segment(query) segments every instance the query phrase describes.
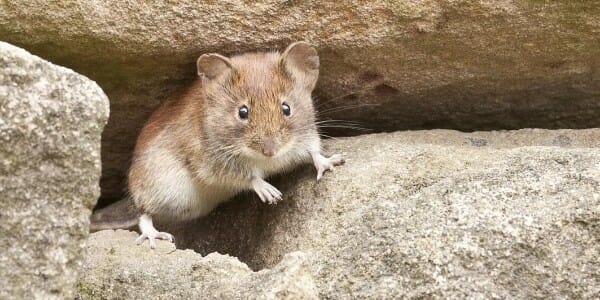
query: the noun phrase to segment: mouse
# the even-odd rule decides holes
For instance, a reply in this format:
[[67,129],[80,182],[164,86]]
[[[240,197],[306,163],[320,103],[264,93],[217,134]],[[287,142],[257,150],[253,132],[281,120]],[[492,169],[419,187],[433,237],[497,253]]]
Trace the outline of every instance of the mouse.
[[174,242],[173,234],[155,229],[154,222],[179,222],[205,216],[217,206],[244,191],[253,191],[265,204],[276,204],[283,199],[282,192],[265,180],[270,176],[282,173],[312,161],[316,171],[316,179],[320,180],[325,172],[345,162],[341,154],[323,155],[320,137],[316,123],[316,111],[311,95],[318,80],[320,63],[316,49],[309,43],[300,41],[290,44],[284,51],[250,52],[229,57],[215,53],[202,54],[196,61],[197,77],[182,94],[165,102],[148,119],[137,139],[128,176],[128,192],[137,212],[140,234],[136,241],[139,245],[148,239],[150,248],[155,248],[157,239]]

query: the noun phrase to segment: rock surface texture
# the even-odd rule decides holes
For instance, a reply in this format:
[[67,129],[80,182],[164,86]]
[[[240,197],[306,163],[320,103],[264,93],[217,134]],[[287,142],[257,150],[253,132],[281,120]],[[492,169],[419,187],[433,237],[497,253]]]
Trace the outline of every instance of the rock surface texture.
[[109,105],[107,97],[94,82],[68,69],[54,65],[30,54],[21,49],[0,41],[0,299],[65,299],[72,298],[84,251],[84,242],[88,235],[88,218],[100,192],[98,181],[100,177],[100,135],[108,117]]
[[161,241],[159,251],[151,251],[146,243],[139,247],[132,242],[136,235],[126,231],[101,231],[93,234],[84,274],[78,286],[81,298],[169,297],[173,296],[213,298],[280,298],[297,299],[318,297],[327,299],[366,298],[370,299],[411,297],[420,298],[554,298],[595,299],[600,292],[600,129],[587,130],[527,130],[500,132],[480,132],[469,134],[443,130],[369,135],[328,142],[330,152],[345,152],[348,162],[316,183],[314,170],[309,166],[271,181],[285,193],[283,202],[274,206],[263,204],[254,195],[243,195],[219,208],[206,218],[180,225],[157,227],[175,234],[178,248],[191,248],[202,254],[217,251],[235,256],[258,272],[254,272],[234,258],[213,253],[205,257],[187,250],[175,250]]
[[134,232],[120,230],[116,231],[104,230],[90,235],[87,258],[84,267],[84,272],[78,284],[78,299],[318,299],[318,292],[308,269],[306,253],[298,252],[288,254],[275,268],[254,273],[247,265],[232,257],[215,253],[203,257],[191,250],[176,250],[172,244],[160,243],[154,252],[136,245],[132,241],[138,236]]
[[[213,1],[82,1],[40,1],[4,1],[0,3],[0,39],[14,43],[56,63],[67,66],[99,82],[110,98],[113,113],[103,137],[103,194],[105,198],[119,199],[122,195],[125,172],[135,139],[144,121],[158,104],[195,77],[194,62],[200,54],[210,52],[230,54],[254,50],[279,49],[296,40],[306,40],[317,46],[321,57],[321,75],[316,94],[322,118],[362,122],[358,125],[376,131],[406,129],[450,128],[465,130],[512,129],[528,127],[559,128],[600,127],[600,6],[594,1],[472,0],[444,1],[417,0],[401,1]],[[328,134],[343,135],[362,133],[345,127],[324,128]]]

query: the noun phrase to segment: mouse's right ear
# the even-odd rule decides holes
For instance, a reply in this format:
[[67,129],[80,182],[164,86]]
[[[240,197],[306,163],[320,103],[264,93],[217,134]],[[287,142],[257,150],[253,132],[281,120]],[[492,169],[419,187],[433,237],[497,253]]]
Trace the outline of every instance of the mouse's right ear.
[[231,61],[228,58],[218,54],[213,53],[209,54],[204,54],[199,57],[197,61],[197,71],[198,75],[202,78],[203,82],[207,82],[216,78],[232,69]]

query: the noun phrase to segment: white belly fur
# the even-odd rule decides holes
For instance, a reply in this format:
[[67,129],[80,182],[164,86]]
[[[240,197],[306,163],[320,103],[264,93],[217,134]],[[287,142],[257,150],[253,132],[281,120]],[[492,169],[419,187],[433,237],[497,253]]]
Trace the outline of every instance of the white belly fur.
[[159,219],[174,220],[188,220],[206,215],[211,211],[220,203],[228,200],[241,191],[235,187],[228,187],[205,184],[193,180],[189,170],[169,152],[162,149],[155,148],[145,153],[144,162],[144,170],[149,170],[146,177],[149,181],[149,190],[144,193],[142,201],[147,201],[147,208],[152,211],[147,212]]

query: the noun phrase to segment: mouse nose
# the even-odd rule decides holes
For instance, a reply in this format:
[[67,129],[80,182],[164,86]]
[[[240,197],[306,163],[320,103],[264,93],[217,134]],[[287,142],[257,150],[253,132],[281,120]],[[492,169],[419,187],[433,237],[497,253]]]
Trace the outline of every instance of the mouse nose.
[[273,137],[263,138],[263,154],[268,157],[272,157],[274,155],[275,151],[275,143]]

